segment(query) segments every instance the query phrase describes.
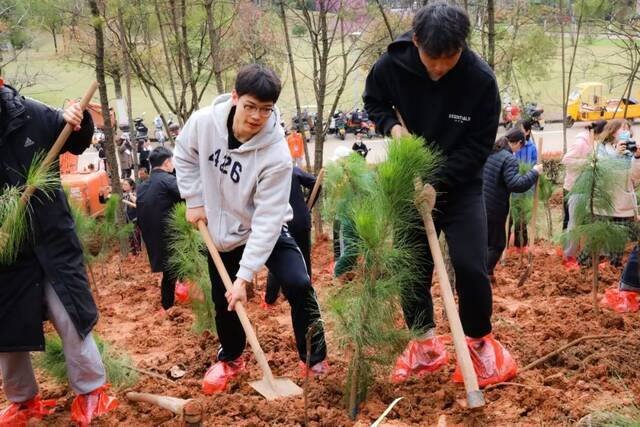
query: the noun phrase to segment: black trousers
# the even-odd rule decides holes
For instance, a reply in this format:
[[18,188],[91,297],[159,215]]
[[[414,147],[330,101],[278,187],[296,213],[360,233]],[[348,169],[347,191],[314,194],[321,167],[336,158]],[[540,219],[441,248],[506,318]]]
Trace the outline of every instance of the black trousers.
[[[295,241],[303,256],[309,277],[312,282],[311,245],[311,230],[309,229],[304,230],[288,231]],[[276,300],[280,291],[281,286],[280,285],[273,274],[270,271],[267,278],[267,284],[266,288],[265,299],[268,304],[273,304]]]
[[489,275],[493,275],[494,270],[506,246],[506,216],[498,219],[488,219],[487,225],[488,245],[488,253],[487,270]]
[[568,194],[569,192],[567,190],[563,189],[563,225],[562,229],[563,231],[567,229],[568,224],[569,220],[569,213],[568,198],[569,198]]
[[[473,338],[480,338],[491,332],[492,292],[487,270],[487,222],[481,183],[475,182],[465,188],[445,195],[438,199],[434,213],[436,232],[444,231],[456,277],[456,288],[459,298],[459,312],[463,328],[466,335]],[[424,227],[417,222],[416,227],[405,236],[413,246],[412,250],[418,260],[413,281],[409,283],[403,298],[403,309],[406,323],[410,328],[424,331],[435,326],[433,315],[433,303],[430,291],[433,271],[433,264]],[[420,218],[416,212],[416,222]]]
[[162,306],[165,310],[171,308],[174,304],[175,292],[175,288],[177,277],[173,271],[168,270],[163,272],[161,284],[161,300]]
[[[315,323],[316,331],[311,341],[312,345],[310,362],[312,366],[326,358],[326,346],[323,328],[320,319],[320,309],[306,269],[303,257],[296,243],[289,233],[283,231],[266,263],[267,268],[274,275],[291,307],[291,314],[297,350],[301,361],[306,361],[306,334],[310,326]],[[243,353],[246,343],[246,337],[236,312],[227,310],[228,305],[225,295],[226,290],[211,257],[209,256],[209,272],[212,285],[212,296],[216,311],[215,317],[217,332],[221,345],[221,349],[218,354],[218,360],[225,361],[231,361],[236,359]],[[244,249],[244,245],[229,252],[220,253],[223,262],[232,280],[235,280]]]

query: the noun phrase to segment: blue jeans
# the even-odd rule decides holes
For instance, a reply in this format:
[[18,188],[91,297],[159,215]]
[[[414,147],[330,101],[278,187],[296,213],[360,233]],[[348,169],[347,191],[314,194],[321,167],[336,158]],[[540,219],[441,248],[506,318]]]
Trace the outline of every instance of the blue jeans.
[[627,262],[623,271],[620,281],[620,283],[625,285],[629,287],[640,288],[640,275],[639,269],[640,267],[638,258],[640,249],[638,243],[636,245],[630,254]]

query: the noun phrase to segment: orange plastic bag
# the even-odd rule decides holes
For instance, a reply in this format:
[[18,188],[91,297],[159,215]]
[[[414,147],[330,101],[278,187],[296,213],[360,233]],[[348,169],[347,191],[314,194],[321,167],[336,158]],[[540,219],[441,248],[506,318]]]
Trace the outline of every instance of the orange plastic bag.
[[31,418],[40,420],[45,416],[51,414],[56,404],[56,400],[41,400],[37,394],[35,397],[28,401],[20,403],[13,403],[6,408],[0,411],[0,426],[5,427],[25,427]]
[[601,302],[605,306],[619,313],[633,313],[640,310],[640,304],[638,300],[638,294],[634,292],[624,291],[614,288],[607,288]]
[[210,394],[219,393],[224,391],[229,381],[239,375],[241,372],[245,370],[245,363],[243,357],[241,357],[232,362],[227,362],[219,361],[209,368],[204,377],[202,388],[205,394]]
[[[488,385],[507,381],[515,377],[517,372],[517,366],[514,360],[510,354],[499,342],[494,339],[492,334],[479,339],[467,338],[468,345],[474,369],[478,379],[478,383],[480,387],[484,387]],[[458,364],[456,364],[456,369],[453,376],[454,383],[463,383],[463,378]]]
[[433,372],[445,365],[449,363],[449,359],[445,344],[449,337],[442,336],[435,336],[429,338],[418,340],[411,340],[401,355],[397,360],[391,376],[391,381],[395,383],[403,382],[412,376],[421,376],[429,372]]
[[72,403],[71,410],[72,415],[71,419],[79,425],[84,427],[90,425],[93,418],[101,416],[118,407],[118,403],[117,398],[107,395],[106,391],[110,388],[110,384],[106,384],[92,392],[87,394],[77,396]]
[[181,303],[185,303],[189,302],[190,298],[189,291],[189,287],[188,283],[180,281],[176,281],[175,292],[175,298],[177,302]]

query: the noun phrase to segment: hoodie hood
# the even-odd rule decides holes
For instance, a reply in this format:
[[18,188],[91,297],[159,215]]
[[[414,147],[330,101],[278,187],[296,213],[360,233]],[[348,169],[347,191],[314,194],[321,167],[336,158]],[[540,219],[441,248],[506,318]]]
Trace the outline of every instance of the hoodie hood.
[[[284,131],[280,125],[280,115],[278,107],[274,106],[274,110],[262,129],[254,136],[243,144],[238,148],[231,151],[236,151],[240,153],[263,149],[284,139]],[[233,105],[231,94],[224,94],[215,98],[212,104],[212,112],[217,133],[224,136],[228,139],[227,121]]]
[[438,83],[443,81],[447,81],[451,76],[456,74],[466,67],[470,57],[473,53],[465,47],[457,64],[445,75],[439,81],[432,81],[429,77],[424,65],[420,59],[417,47],[414,44],[412,39],[413,35],[413,31],[408,31],[399,37],[389,45],[387,50],[389,55],[394,62],[408,71],[418,76],[434,83]]

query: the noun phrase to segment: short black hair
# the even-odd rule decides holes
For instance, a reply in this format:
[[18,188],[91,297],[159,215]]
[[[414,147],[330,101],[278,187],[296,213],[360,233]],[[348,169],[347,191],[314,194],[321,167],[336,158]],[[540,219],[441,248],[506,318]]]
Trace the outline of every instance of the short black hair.
[[523,144],[525,143],[525,136],[524,132],[520,129],[516,127],[511,129],[505,134],[506,139],[510,142],[512,143],[519,142]]
[[148,168],[145,166],[139,166],[138,171],[138,172],[143,171],[147,172],[148,174]]
[[418,45],[422,51],[432,58],[439,58],[443,56],[451,56],[466,47],[466,40],[469,35],[470,27],[470,21],[468,16],[464,9],[458,6],[450,5],[442,1],[437,1],[421,8],[416,14],[412,23],[412,29]]
[[602,133],[607,122],[606,120],[598,120],[593,122],[589,125],[586,127],[590,130],[593,130],[596,135]]
[[238,96],[242,96],[246,94],[253,96],[263,102],[271,102],[275,103],[279,98],[282,86],[280,79],[274,71],[263,65],[255,63],[244,66],[238,73],[235,84],[235,90]]
[[522,127],[523,130],[527,132],[530,132],[532,129],[534,121],[531,119],[522,119],[517,122],[518,127]]
[[173,157],[173,153],[170,149],[160,146],[152,150],[150,154],[148,159],[150,164],[152,168],[158,167],[162,165],[166,159],[169,159]]

